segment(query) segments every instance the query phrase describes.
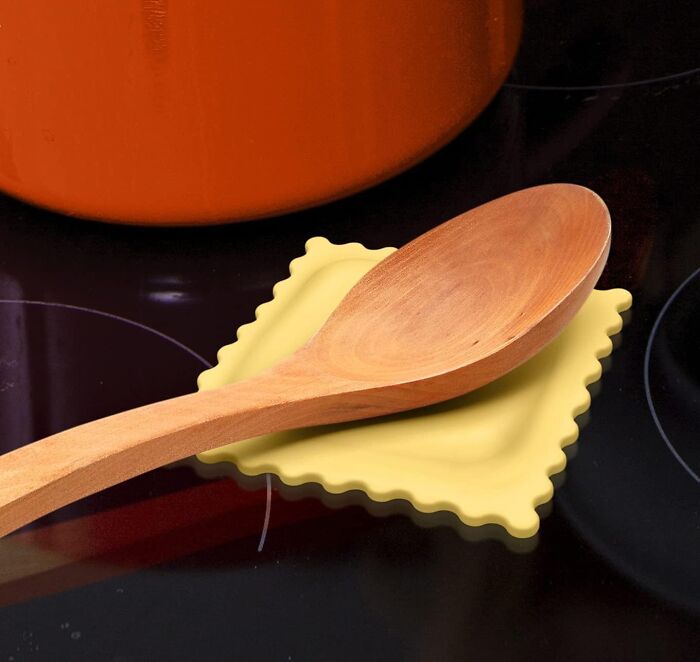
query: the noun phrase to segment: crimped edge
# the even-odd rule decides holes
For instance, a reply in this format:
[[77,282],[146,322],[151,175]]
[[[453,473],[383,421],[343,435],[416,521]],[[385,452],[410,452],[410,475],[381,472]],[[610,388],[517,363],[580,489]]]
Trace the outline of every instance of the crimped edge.
[[283,298],[292,285],[292,278],[303,281],[314,274],[318,269],[330,263],[325,259],[332,250],[334,261],[349,259],[367,259],[368,252],[383,259],[396,250],[396,248],[367,249],[357,241],[343,244],[334,244],[324,237],[316,236],[307,240],[305,244],[305,254],[292,260],[289,265],[289,276],[273,286],[271,299],[257,306],[254,312],[254,320],[239,327],[236,332],[236,341],[223,346],[217,351],[217,364],[199,374],[197,381],[198,390],[216,388],[218,384],[213,383],[224,369],[226,363],[237,360],[246,350],[248,336],[253,325],[258,321],[266,320],[272,310],[275,302]]

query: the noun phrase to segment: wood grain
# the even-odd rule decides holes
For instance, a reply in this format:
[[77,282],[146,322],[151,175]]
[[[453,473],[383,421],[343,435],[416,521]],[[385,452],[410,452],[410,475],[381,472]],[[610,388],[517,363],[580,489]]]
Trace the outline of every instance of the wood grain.
[[596,283],[607,258],[610,242],[610,218],[605,204],[595,193],[580,186],[559,184],[536,187],[500,198],[446,222],[389,256],[362,278],[309,343],[286,361],[258,377],[218,389],[191,394],[131,410],[61,432],[0,457],[0,535],[4,535],[50,511],[126,479],[199,452],[258,435],[288,429],[371,417],[428,405],[466,393],[493,380],[524,362],[554,338],[574,316]]

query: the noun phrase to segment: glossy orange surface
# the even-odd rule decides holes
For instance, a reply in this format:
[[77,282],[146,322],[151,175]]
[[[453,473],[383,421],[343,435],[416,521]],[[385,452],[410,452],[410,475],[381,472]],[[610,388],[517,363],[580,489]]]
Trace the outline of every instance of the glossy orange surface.
[[521,21],[520,0],[308,0],[298,3],[285,0],[31,0],[0,0],[0,189],[34,203],[80,216],[131,223],[190,224],[249,219],[313,205],[367,187],[411,165],[444,144],[483,109],[505,78],[517,48]]

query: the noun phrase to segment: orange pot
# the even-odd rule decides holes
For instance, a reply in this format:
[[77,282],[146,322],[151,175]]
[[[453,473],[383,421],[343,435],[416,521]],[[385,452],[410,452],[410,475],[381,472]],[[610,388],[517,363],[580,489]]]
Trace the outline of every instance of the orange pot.
[[121,222],[172,225],[243,220],[303,208],[354,192],[399,172],[443,145],[483,109],[504,79],[514,57],[521,28],[521,0],[157,0],[0,0],[0,189],[25,200],[74,215]]

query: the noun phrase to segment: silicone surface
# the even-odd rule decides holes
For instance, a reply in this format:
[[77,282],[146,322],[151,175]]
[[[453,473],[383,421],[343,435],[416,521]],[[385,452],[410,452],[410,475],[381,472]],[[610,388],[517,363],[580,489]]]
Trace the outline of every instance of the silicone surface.
[[[579,429],[573,418],[588,409],[591,400],[586,385],[601,378],[600,359],[613,351],[610,337],[623,327],[619,313],[631,306],[631,295],[625,290],[594,291],[571,323],[555,341],[527,363],[489,385],[457,399],[417,411],[360,422],[267,435],[200,454],[198,458],[205,463],[232,462],[245,474],[273,473],[289,485],[316,482],[333,494],[360,488],[373,500],[407,499],[419,512],[451,511],[467,525],[500,524],[514,537],[530,537],[540,528],[536,507],[552,498],[553,488],[549,476],[562,470],[567,460],[561,448],[576,441]],[[306,254],[290,263],[290,277],[273,287],[273,299],[256,309],[256,321],[238,328],[237,341],[220,349],[217,366],[200,374],[199,389],[209,389],[259,373],[295,351],[320,327],[345,294],[366,272],[395,249],[368,250],[359,244],[334,245],[319,236],[307,241]]]

